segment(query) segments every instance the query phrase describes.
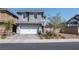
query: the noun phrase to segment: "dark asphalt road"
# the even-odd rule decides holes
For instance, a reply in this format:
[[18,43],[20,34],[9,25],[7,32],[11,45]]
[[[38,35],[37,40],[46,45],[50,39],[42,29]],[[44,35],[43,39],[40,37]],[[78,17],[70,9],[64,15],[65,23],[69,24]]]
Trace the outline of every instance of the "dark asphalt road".
[[0,50],[79,50],[79,42],[59,42],[57,43],[0,43]]

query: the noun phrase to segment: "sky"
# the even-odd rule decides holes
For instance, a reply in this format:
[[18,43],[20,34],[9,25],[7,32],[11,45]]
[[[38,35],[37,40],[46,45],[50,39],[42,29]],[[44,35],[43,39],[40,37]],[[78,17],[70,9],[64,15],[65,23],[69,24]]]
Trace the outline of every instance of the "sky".
[[79,14],[79,8],[9,8],[8,10],[10,11],[16,15],[17,15],[16,12],[16,11],[21,10],[43,10],[44,12],[44,16],[48,17],[52,16],[56,16],[54,15],[59,14],[62,18],[63,19],[66,21],[68,20],[77,14]]

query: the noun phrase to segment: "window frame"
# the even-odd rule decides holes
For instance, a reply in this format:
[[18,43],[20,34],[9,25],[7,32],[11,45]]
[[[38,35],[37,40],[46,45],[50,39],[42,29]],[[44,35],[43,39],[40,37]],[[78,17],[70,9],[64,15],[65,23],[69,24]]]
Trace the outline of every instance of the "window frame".
[[34,18],[37,19],[37,13],[34,13]]

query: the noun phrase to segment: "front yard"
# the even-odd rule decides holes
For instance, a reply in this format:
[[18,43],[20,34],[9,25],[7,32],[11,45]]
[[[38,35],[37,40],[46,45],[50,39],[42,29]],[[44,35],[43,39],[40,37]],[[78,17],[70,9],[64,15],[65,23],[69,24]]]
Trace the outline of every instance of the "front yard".
[[40,39],[79,39],[79,35],[77,34],[73,34],[61,33],[56,34],[46,33],[48,34],[43,34],[39,35],[40,37]]
[[[43,40],[43,39],[51,40],[52,39],[56,40],[56,39],[59,40],[59,39],[63,39],[64,40],[64,39],[79,39],[79,35],[76,35],[76,34],[65,34],[65,33],[60,33],[56,35],[54,34],[54,35],[49,34],[47,35],[47,34],[43,34],[43,35],[19,35],[19,34],[16,34],[11,36],[11,35],[7,37],[8,39],[22,39],[22,40],[26,40],[26,39],[42,39]],[[3,37],[4,38],[4,37]],[[8,37],[9,37],[9,38]],[[5,38],[6,39],[6,38]]]
[[64,35],[62,35],[59,33],[57,33],[47,32],[44,34],[39,34],[41,40],[42,39],[65,39]]
[[79,35],[77,34],[72,34],[60,33],[62,35],[67,39],[79,39]]

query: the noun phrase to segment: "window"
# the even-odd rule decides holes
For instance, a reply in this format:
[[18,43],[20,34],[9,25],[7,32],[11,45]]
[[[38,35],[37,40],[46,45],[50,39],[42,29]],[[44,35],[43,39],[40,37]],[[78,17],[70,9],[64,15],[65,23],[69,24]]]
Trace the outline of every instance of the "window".
[[20,19],[24,18],[22,17],[22,13],[18,13],[19,17],[19,19]]
[[78,24],[77,20],[75,23],[74,21],[74,24]]
[[34,18],[37,19],[37,15],[38,14],[34,13]]
[[79,24],[77,23],[79,22],[75,21],[70,24]]
[[26,17],[26,13],[23,13],[23,19],[27,18]]
[[28,13],[23,13],[23,19],[28,18],[29,17]]

